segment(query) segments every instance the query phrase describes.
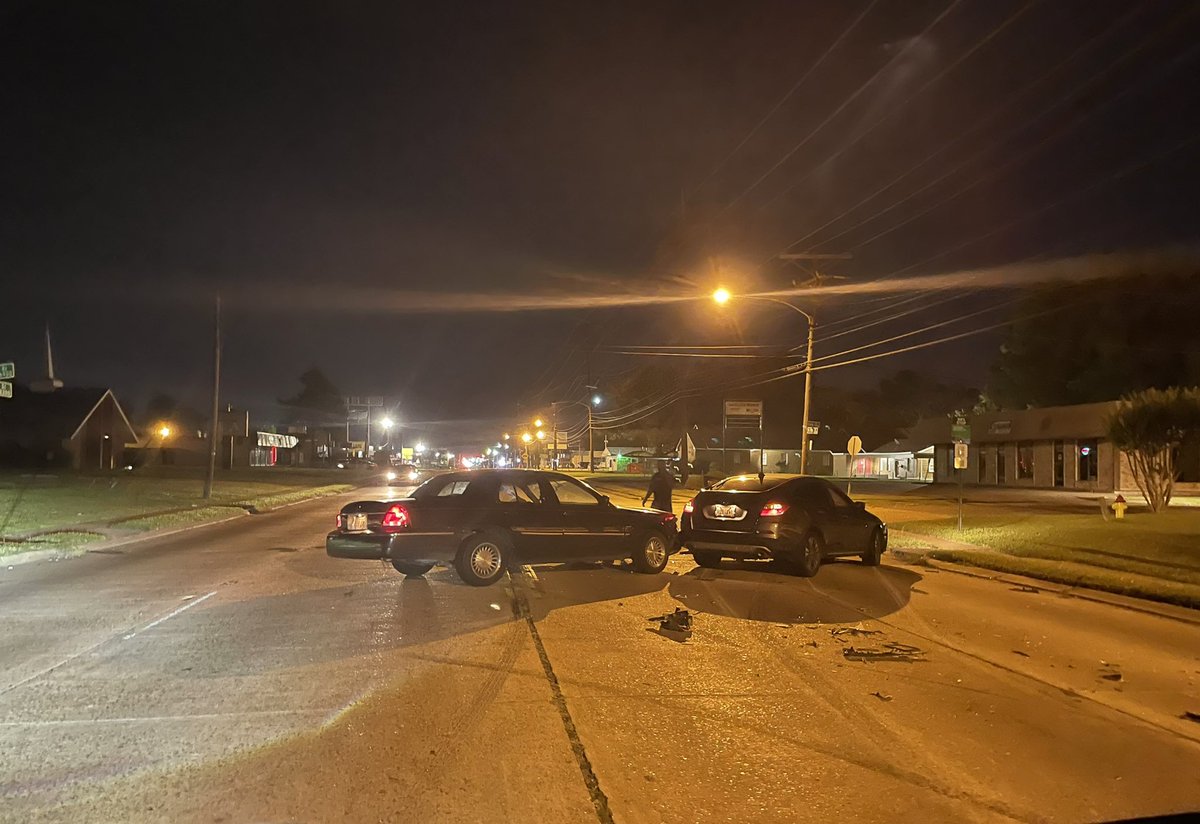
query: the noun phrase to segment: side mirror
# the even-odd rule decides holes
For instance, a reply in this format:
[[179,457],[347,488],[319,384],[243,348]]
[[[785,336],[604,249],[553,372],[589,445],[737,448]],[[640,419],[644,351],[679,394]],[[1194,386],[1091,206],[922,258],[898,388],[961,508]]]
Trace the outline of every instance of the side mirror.
[[861,501],[854,501],[855,507],[860,511],[865,511],[865,502],[860,500]]
[[604,504],[608,506],[613,506],[610,498],[606,495],[601,495],[601,498]]

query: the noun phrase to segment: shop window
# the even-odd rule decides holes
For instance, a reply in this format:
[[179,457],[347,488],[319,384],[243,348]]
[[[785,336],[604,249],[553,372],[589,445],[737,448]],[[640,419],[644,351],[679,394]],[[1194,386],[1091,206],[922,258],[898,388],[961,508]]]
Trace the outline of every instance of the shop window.
[[997,448],[996,456],[997,474],[997,484],[1002,484],[1006,483],[1006,468],[1007,444],[1000,444]]
[[265,447],[255,447],[250,450],[249,457],[249,462],[251,466],[257,467],[274,465],[274,449]]
[[1018,444],[1017,475],[1017,479],[1033,479],[1034,475],[1034,448],[1032,444],[1024,443]]
[[1078,478],[1081,483],[1093,482],[1098,479],[1098,443],[1095,439],[1080,441],[1078,445]]
[[978,466],[978,481],[984,484],[987,480],[987,452],[984,448],[980,448],[977,454]]

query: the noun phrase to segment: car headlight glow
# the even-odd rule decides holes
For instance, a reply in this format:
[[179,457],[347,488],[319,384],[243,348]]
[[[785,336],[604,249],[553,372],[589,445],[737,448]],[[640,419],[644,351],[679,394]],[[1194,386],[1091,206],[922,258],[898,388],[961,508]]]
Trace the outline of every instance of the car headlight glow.
[[386,476],[387,480],[391,481],[396,479],[396,473],[393,471],[387,471]]
[[418,476],[418,472],[416,471],[411,471],[408,476],[410,480],[417,480]]

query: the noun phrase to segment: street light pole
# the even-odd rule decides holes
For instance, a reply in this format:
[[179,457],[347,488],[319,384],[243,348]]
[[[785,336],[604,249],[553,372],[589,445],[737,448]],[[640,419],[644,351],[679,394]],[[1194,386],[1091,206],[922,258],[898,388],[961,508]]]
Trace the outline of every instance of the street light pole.
[[814,337],[815,333],[815,324],[811,315],[806,315],[808,323],[807,348],[805,366],[804,400],[803,401],[802,444],[800,460],[800,475],[806,474],[809,449],[809,427]]
[[219,292],[216,296],[214,326],[214,345],[213,380],[211,403],[211,415],[209,425],[209,451],[205,479],[203,489],[203,499],[211,499],[214,485],[217,448],[217,440],[219,436],[219,396],[221,361],[220,308],[220,297]]

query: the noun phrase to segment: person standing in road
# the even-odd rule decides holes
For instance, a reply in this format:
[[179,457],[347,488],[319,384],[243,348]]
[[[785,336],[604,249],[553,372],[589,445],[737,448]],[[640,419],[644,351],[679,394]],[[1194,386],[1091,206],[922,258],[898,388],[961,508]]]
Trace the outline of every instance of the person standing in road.
[[656,510],[673,513],[672,491],[675,484],[674,478],[667,468],[665,462],[661,462],[658,469],[651,478],[648,489],[642,500],[642,506],[646,504],[647,500],[652,500],[651,507]]

